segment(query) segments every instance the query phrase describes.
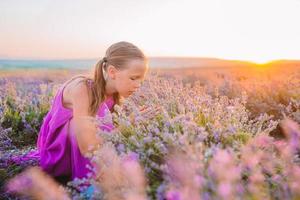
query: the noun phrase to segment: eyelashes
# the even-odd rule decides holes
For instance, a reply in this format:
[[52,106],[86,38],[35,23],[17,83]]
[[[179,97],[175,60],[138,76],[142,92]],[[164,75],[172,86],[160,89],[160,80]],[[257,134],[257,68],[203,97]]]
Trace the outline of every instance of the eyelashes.
[[144,81],[143,78],[137,77],[133,77],[135,78],[131,77],[130,80],[141,80],[142,83]]
[[141,79],[138,77],[132,77],[129,79],[134,80]]

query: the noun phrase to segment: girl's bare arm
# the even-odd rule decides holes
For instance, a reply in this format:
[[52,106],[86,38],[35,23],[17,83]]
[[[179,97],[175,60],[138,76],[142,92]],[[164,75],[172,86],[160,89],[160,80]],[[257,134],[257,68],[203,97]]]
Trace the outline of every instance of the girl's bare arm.
[[73,119],[75,131],[75,133],[79,148],[81,153],[84,155],[90,151],[88,150],[92,150],[98,145],[102,143],[101,138],[97,136],[97,126],[95,122],[94,117],[89,112],[89,102],[88,91],[87,87],[85,83],[80,83],[70,92],[73,110]]

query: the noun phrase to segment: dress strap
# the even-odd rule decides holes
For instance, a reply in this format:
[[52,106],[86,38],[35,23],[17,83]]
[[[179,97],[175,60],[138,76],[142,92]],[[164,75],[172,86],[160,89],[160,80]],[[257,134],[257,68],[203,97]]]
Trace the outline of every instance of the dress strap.
[[89,79],[87,79],[87,83],[90,89],[91,87],[92,89],[93,80]]

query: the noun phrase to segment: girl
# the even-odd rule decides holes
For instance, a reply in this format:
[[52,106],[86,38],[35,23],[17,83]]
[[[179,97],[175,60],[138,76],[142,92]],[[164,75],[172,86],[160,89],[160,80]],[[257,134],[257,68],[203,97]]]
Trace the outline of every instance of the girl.
[[[40,165],[42,169],[59,180],[69,181],[75,178],[85,178],[90,171],[86,166],[91,163],[84,155],[94,148],[102,143],[101,138],[95,136],[98,128],[88,123],[84,123],[84,119],[97,116],[103,117],[107,111],[113,111],[113,106],[120,103],[120,98],[125,98],[129,96],[139,88],[143,80],[148,69],[148,60],[140,49],[131,43],[122,41],[114,44],[108,48],[104,57],[95,66],[94,76],[91,78],[83,76],[77,76],[66,82],[58,91],[49,112],[45,117],[42,125],[40,131],[37,144],[40,157]],[[112,124],[105,124],[99,127],[103,130],[109,131],[114,128]]]

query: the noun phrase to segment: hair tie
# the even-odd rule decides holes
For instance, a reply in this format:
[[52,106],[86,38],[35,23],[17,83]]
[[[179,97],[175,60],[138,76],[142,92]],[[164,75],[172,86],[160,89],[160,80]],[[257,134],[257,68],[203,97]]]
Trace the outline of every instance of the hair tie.
[[103,62],[107,62],[107,58],[105,56],[103,59]]

